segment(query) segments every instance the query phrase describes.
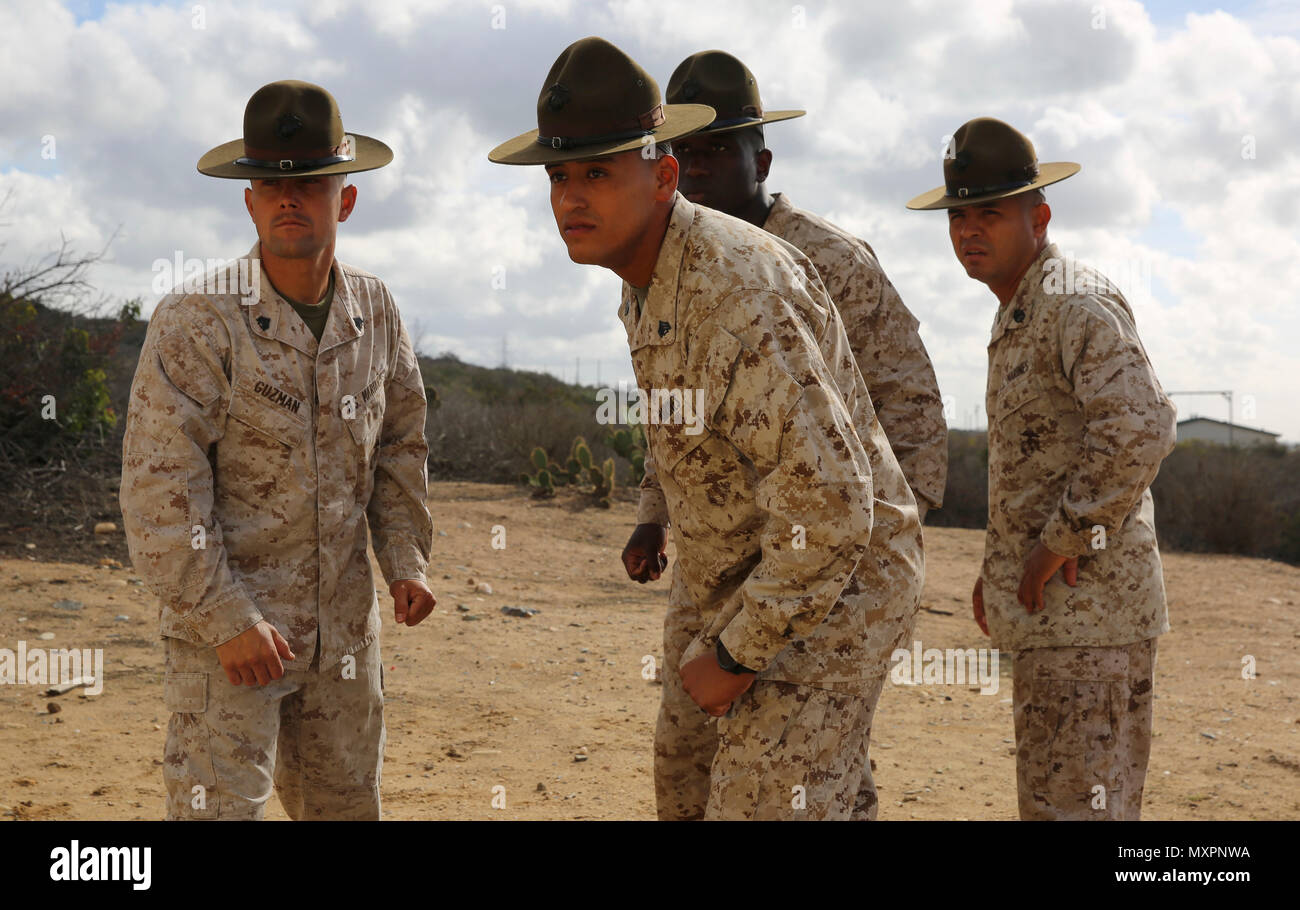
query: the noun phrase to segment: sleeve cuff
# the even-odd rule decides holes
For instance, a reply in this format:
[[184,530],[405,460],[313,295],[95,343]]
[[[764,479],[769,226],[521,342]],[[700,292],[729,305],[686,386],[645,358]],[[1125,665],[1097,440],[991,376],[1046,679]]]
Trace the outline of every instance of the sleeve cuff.
[[211,647],[225,643],[264,620],[264,615],[246,596],[199,607],[184,617],[184,622],[198,640]]
[[638,524],[652,523],[667,527],[670,521],[665,497],[661,490],[643,489],[639,500],[636,519]]
[[784,639],[778,638],[773,641],[765,642],[770,636],[760,629],[755,629],[743,611],[724,628],[719,637],[727,651],[736,662],[755,672],[762,672],[788,644]]
[[1091,554],[1092,548],[1093,533],[1091,529],[1081,532],[1072,531],[1060,510],[1048,521],[1040,535],[1040,542],[1054,554],[1068,558],[1082,557]]
[[376,556],[386,583],[390,586],[395,581],[403,579],[419,579],[427,584],[426,574],[428,563],[414,547],[401,547],[388,550]]

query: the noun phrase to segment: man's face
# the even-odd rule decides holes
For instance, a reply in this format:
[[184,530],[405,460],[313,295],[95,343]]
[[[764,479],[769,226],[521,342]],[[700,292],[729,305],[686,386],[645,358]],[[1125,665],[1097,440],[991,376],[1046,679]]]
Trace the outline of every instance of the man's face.
[[[548,165],[546,170],[550,183],[550,200],[559,231],[574,262],[618,269],[629,261],[652,219],[656,199],[666,193],[669,200],[676,189],[676,162],[669,156],[659,160],[646,160],[638,149],[614,155]],[[659,174],[666,169],[673,171],[671,186],[664,184]]]
[[354,186],[344,187],[344,175],[331,175],[323,177],[307,177],[251,180],[251,188],[245,190],[246,205],[256,227],[262,248],[267,253],[286,259],[309,258],[316,256],[333,244],[339,223],[347,219],[355,202],[356,191]]
[[674,141],[673,146],[681,167],[680,191],[691,201],[734,215],[739,213],[758,192],[760,182],[767,177],[767,162],[759,159],[765,154],[770,161],[770,153],[763,151],[753,128],[714,135],[700,132]]
[[954,251],[969,276],[994,288],[1002,287],[1015,280],[1036,255],[1038,240],[1045,232],[1050,211],[1045,203],[1037,204],[1031,194],[1022,194],[987,203],[965,206],[948,210],[950,236]]

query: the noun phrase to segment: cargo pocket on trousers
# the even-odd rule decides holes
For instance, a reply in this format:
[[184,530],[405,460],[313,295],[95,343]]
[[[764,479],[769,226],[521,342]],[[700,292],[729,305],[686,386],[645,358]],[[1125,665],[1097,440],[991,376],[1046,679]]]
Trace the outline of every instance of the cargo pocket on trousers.
[[164,680],[164,705],[172,714],[169,722],[164,761],[164,777],[168,794],[167,803],[167,818],[217,818],[219,807],[216,776],[211,751],[211,738],[206,716],[207,704],[207,673],[199,672],[166,673]]
[[1038,771],[1035,789],[1040,789],[1053,805],[1077,811],[1087,809],[1099,818],[1109,818],[1121,809],[1120,785],[1123,778],[1118,764],[1120,755],[1115,700],[1117,682],[1109,680],[1052,679],[1039,678],[1033,681],[1032,702],[1044,710],[1043,724],[1048,737],[1043,747],[1044,766]]

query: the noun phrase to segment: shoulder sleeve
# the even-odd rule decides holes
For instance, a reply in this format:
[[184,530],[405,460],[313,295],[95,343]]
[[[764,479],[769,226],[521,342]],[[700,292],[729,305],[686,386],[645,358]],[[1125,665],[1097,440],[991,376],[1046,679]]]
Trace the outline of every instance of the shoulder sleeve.
[[120,497],[127,540],[133,565],[162,603],[162,630],[214,647],[261,621],[262,614],[230,573],[220,527],[213,514],[213,474],[207,451],[223,437],[230,387],[226,372],[230,349],[219,320],[206,318],[183,299],[163,301],[151,320],[132,387],[123,446],[123,464]]
[[742,607],[720,635],[725,647],[740,663],[754,670],[764,669],[793,638],[808,634],[832,609],[866,551],[872,527],[872,479],[868,457],[854,428],[852,418],[820,350],[814,328],[785,298],[767,291],[740,290],[714,311],[693,336],[689,373],[703,382],[709,428],[726,437],[757,471],[756,505],[767,517],[761,536],[761,559],[735,594]]
[[1080,302],[1072,301],[1063,306],[1059,327],[1060,367],[1084,413],[1085,427],[1081,455],[1055,513],[1048,519],[1040,539],[1050,551],[1068,557],[1085,555],[1090,548],[1094,528],[1100,526],[1110,534],[1116,531],[1155,477],[1161,462],[1175,446],[1176,411],[1163,391],[1128,314],[1116,306],[1092,297]]

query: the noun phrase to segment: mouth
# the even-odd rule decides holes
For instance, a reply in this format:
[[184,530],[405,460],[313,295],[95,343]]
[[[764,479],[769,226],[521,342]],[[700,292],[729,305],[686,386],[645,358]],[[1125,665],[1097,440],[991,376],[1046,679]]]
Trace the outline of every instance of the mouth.
[[987,256],[987,251],[976,249],[969,249],[962,252],[962,260],[968,262],[974,262],[983,261]]
[[575,222],[564,226],[562,230],[563,235],[567,238],[584,237],[595,231],[595,226],[589,223]]
[[310,226],[304,221],[293,219],[275,221],[272,226],[277,228],[290,227],[297,227],[306,228]]

